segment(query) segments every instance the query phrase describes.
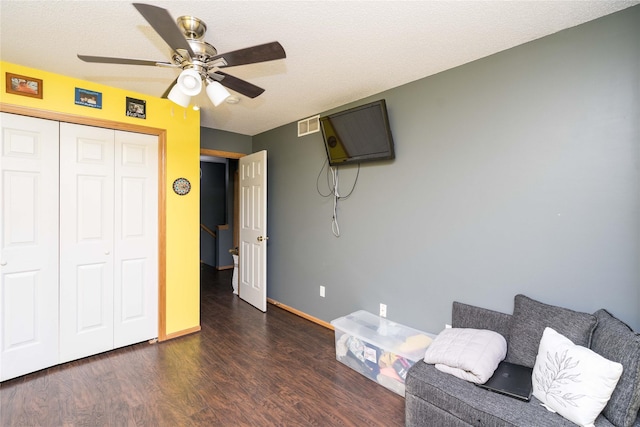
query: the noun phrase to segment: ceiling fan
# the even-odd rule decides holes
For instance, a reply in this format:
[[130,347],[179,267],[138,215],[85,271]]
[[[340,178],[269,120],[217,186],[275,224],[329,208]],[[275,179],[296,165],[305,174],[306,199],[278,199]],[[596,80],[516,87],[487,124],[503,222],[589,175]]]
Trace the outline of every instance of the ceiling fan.
[[203,40],[207,27],[203,21],[193,16],[181,16],[175,21],[166,9],[151,5],[139,3],[132,4],[172,49],[171,62],[81,55],[76,56],[86,62],[168,67],[182,69],[181,73],[168,88],[162,96],[186,108],[189,104],[192,96],[199,94],[205,84],[207,96],[216,107],[230,96],[227,88],[253,99],[263,93],[264,89],[221,71],[222,68],[282,59],[287,56],[279,42],[266,43],[222,54],[218,54],[213,46]]

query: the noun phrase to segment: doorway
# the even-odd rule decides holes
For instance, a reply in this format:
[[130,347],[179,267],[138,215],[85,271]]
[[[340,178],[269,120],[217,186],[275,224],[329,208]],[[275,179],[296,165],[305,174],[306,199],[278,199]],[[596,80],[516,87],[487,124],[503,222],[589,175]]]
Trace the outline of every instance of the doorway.
[[232,235],[230,231],[233,221],[233,214],[228,212],[228,195],[233,193],[229,187],[229,176],[231,165],[229,159],[207,156],[200,156],[200,181],[201,185],[200,200],[200,262],[210,267],[225,269],[230,265],[228,252],[233,246]]
[[201,180],[200,201],[200,255],[201,265],[220,270],[233,269],[234,265],[232,251],[238,247],[238,205],[238,189],[237,182],[238,160],[246,154],[205,149],[200,149]]

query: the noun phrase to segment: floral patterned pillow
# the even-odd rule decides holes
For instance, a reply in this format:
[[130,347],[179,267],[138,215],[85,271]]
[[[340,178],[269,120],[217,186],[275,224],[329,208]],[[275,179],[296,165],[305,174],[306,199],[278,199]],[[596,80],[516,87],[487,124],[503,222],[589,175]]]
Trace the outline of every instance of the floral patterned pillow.
[[580,426],[591,427],[598,416],[606,405],[611,396],[622,373],[622,364],[608,360],[587,348],[573,344],[569,339],[558,333],[553,329],[548,327],[544,329],[532,375],[533,394],[549,410],[557,413]]

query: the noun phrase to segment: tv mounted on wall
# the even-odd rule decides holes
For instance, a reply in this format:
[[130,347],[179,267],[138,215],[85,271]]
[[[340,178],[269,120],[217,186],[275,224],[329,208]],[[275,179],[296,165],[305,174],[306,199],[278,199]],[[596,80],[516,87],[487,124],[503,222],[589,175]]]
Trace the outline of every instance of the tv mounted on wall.
[[347,164],[391,159],[395,159],[394,144],[388,118],[385,99],[325,116],[320,118],[322,133],[330,165],[335,166]]

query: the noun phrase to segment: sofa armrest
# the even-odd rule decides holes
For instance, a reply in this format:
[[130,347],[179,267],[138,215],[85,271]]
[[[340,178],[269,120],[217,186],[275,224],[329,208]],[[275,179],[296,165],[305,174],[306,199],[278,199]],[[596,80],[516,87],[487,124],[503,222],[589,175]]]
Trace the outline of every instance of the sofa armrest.
[[509,336],[510,323],[512,315],[491,310],[454,301],[452,307],[452,327],[457,328],[463,328],[486,329],[500,333],[508,342]]

